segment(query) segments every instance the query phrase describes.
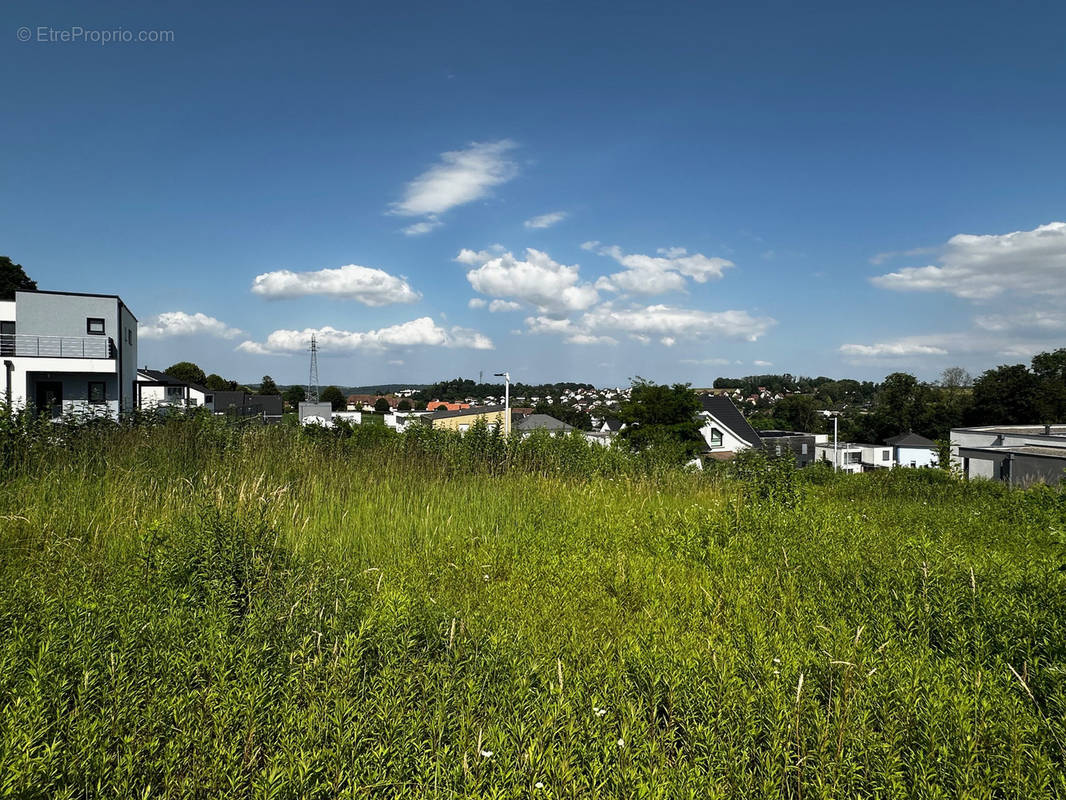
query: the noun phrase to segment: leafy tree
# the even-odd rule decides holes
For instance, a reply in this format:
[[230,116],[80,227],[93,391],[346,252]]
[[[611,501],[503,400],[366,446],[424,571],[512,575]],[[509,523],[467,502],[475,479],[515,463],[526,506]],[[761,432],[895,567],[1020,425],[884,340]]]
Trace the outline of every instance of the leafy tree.
[[213,391],[223,391],[231,388],[231,383],[217,374],[213,373],[206,376],[204,384],[205,387]]
[[690,384],[658,385],[638,377],[633,383],[629,400],[621,404],[618,417],[627,425],[618,435],[634,450],[640,452],[656,449],[667,451],[672,450],[686,460],[699,454],[704,444],[697,415],[701,407],[698,397],[690,388]]
[[973,406],[970,416],[970,424],[1021,424],[1039,422],[1038,398],[1039,382],[1036,376],[1023,364],[1000,366],[986,371],[973,382]]
[[1040,423],[1057,423],[1066,422],[1066,348],[1061,348],[1053,352],[1036,354],[1032,360],[1032,371],[1038,384],[1037,410]]
[[13,263],[9,257],[0,255],[0,300],[15,300],[15,291],[37,291],[37,283],[29,278],[20,264]]
[[823,417],[818,411],[818,404],[813,396],[800,394],[794,394],[783,397],[774,407],[773,414],[775,418],[782,421],[786,429],[805,432],[821,432]]
[[346,398],[338,387],[334,386],[327,386],[319,395],[320,402],[329,402],[333,411],[339,411],[346,408]]
[[387,399],[383,397],[376,398],[374,405],[374,409],[376,413],[383,414],[389,413],[390,409],[390,405]]
[[163,371],[168,375],[180,381],[202,385],[206,383],[206,376],[203,370],[193,362],[183,361],[174,364]]
[[287,388],[283,394],[283,400],[291,407],[296,408],[300,402],[306,401],[306,389],[301,385],[294,385]]
[[972,378],[968,372],[963,368],[958,366],[952,366],[944,369],[941,374],[940,382],[940,386],[949,389],[960,389],[972,386],[973,381]]
[[592,426],[591,417],[589,413],[562,403],[540,401],[534,408],[534,413],[549,415],[579,430],[591,430]]
[[261,395],[279,395],[281,392],[271,376],[266,375],[262,378],[258,393]]
[[406,399],[401,399],[397,406],[397,411],[411,411],[412,409],[411,403]]

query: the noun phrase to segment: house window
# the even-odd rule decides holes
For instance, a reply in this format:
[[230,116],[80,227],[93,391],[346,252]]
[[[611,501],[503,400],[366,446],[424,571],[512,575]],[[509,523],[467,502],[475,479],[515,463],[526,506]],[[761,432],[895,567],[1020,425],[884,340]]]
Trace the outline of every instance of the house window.
[[90,318],[92,317],[86,319],[86,332],[90,335],[105,335],[105,320],[102,318]]
[[106,383],[102,381],[88,381],[88,401],[92,404],[102,404],[106,402]]
[[15,355],[16,348],[15,346],[16,340],[15,336],[16,332],[16,325],[15,321],[0,321],[0,355]]
[[887,461],[891,460],[891,451],[886,450],[882,452],[882,461]]
[[710,446],[715,447],[722,445],[723,435],[721,431],[716,428],[712,428],[710,438]]
[[180,403],[183,399],[183,391],[182,387],[165,387],[165,399],[168,404]]
[[808,444],[806,443],[802,443],[801,446],[801,454],[804,455],[808,455]]
[[133,332],[132,328],[127,328],[127,343],[131,346],[133,343]]

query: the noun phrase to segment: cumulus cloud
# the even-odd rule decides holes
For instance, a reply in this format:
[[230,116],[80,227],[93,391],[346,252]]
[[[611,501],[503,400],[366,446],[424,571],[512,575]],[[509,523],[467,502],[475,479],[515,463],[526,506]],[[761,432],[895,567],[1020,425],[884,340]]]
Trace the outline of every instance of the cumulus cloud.
[[181,311],[171,311],[162,313],[138,325],[139,337],[146,339],[158,339],[176,336],[203,334],[227,339],[236,337],[244,333],[240,329],[230,326],[214,317],[199,312],[191,314]]
[[601,290],[651,295],[684,290],[687,278],[702,283],[723,277],[724,270],[735,265],[730,260],[714,257],[708,257],[701,253],[689,254],[684,247],[659,248],[656,256],[632,253],[627,254],[619,246],[601,246],[599,242],[592,241],[581,244],[582,248],[611,258],[623,266],[625,270],[599,279],[595,285]]
[[493,349],[493,344],[489,338],[474,330],[459,327],[443,328],[430,317],[422,317],[408,322],[371,331],[355,332],[336,329],[330,326],[297,330],[277,330],[271,333],[264,342],[244,341],[236,348],[240,351],[260,355],[286,355],[306,352],[310,345],[311,336],[315,335],[318,349],[325,354],[334,353],[342,354],[365,350],[381,350],[398,347],[427,346],[481,349]]
[[1053,222],[1028,231],[1017,231],[1005,234],[980,235],[958,234],[948,241],[936,265],[909,267],[872,278],[872,283],[881,288],[902,291],[944,291],[963,299],[982,300],[998,296],[1009,292],[1024,296],[1058,297],[1066,294],[1066,222]]
[[486,300],[482,298],[475,297],[468,300],[468,307],[472,309],[478,309],[485,308],[487,304]]
[[496,313],[514,311],[521,309],[521,304],[517,302],[496,299],[491,302],[488,307],[490,312]]
[[410,303],[418,301],[421,295],[412,288],[404,278],[391,275],[383,270],[351,264],[339,268],[300,272],[281,270],[256,275],[251,289],[253,293],[272,299],[288,298],[312,295],[321,295],[355,300],[365,305],[373,307],[399,303]]
[[976,326],[984,330],[1000,332],[1016,330],[1027,330],[1048,332],[1066,330],[1066,310],[1023,309],[1015,312],[977,316],[974,320]]
[[463,249],[456,258],[456,262],[475,267],[467,272],[467,278],[474,290],[491,297],[532,305],[543,313],[557,315],[588,308],[599,300],[598,291],[590,284],[580,282],[578,265],[569,266],[556,262],[543,252],[528,247],[524,260],[507,251],[503,253]]
[[473,142],[464,149],[441,153],[439,162],[408,183],[402,199],[389,207],[391,213],[403,216],[426,216],[426,220],[409,226],[404,232],[408,235],[418,235],[426,233],[442,224],[436,216],[456,207],[478,200],[488,195],[492,188],[511,180],[518,172],[517,166],[508,156],[517,145],[512,141],[505,139],[492,142]]
[[618,308],[606,303],[588,311],[575,320],[539,316],[527,318],[526,322],[529,333],[549,333],[559,335],[574,343],[588,343],[588,340],[605,343],[619,335],[626,335],[636,341],[647,343],[655,339],[669,347],[678,341],[714,337],[741,339],[755,341],[777,323],[770,317],[755,317],[746,311],[732,310],[715,312],[658,305]]
[[568,216],[566,212],[560,211],[556,211],[536,216],[524,222],[525,229],[543,229],[548,228],[562,221]]

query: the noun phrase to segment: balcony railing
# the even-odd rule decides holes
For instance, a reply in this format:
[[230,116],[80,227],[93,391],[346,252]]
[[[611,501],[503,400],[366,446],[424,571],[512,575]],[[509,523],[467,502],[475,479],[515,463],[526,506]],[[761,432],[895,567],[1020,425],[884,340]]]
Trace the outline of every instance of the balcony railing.
[[64,358],[110,359],[115,357],[115,343],[110,337],[96,336],[85,337],[39,336],[20,334],[0,334],[0,356]]

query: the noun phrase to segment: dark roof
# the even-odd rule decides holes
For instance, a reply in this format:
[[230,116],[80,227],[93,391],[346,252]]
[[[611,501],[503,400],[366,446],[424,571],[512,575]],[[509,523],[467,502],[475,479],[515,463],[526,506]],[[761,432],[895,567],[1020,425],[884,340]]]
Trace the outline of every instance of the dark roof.
[[936,448],[937,444],[933,441],[912,432],[898,435],[885,440],[886,445],[907,447],[924,448]]
[[796,431],[774,430],[761,430],[757,432],[761,439],[793,437],[803,437],[814,438],[814,434]]
[[569,431],[574,429],[571,426],[549,415],[535,413],[526,416],[515,426],[517,430],[524,431],[528,431],[536,429],[541,429],[555,431]]
[[172,386],[187,386],[203,393],[209,393],[212,391],[198,384],[191,382],[183,381],[172,376],[165,372],[149,369],[146,367],[137,369],[138,373],[149,377],[153,382],[157,382]]
[[702,409],[721,424],[727,428],[738,437],[754,447],[758,447],[761,442],[758,434],[750,425],[728,396],[701,395]]
[[466,409],[453,411],[433,412],[427,416],[431,420],[462,416],[468,416],[482,414],[488,414],[505,411],[505,405],[493,405],[491,406],[472,406]]
[[213,404],[214,411],[219,412],[224,411],[229,408],[241,408],[253,406],[258,406],[266,416],[281,416],[283,409],[282,397],[278,395],[261,395],[247,394],[242,391],[214,391]]
[[621,428],[623,423],[620,419],[612,417],[604,419],[604,423],[610,432],[618,432]]

